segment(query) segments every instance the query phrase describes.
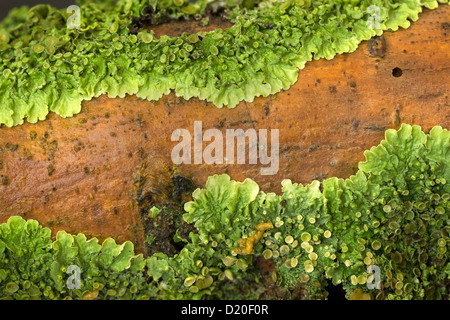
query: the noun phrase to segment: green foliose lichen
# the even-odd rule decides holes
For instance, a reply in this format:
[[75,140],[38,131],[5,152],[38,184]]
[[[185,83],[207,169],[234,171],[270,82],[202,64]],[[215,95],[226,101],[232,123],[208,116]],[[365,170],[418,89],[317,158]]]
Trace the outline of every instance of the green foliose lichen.
[[[63,117],[70,117],[81,111],[81,102],[105,94],[111,97],[123,97],[127,94],[150,100],[157,100],[173,91],[179,96],[188,99],[195,97],[211,102],[218,107],[234,107],[242,101],[253,101],[255,97],[271,95],[291,87],[298,80],[298,71],[309,61],[322,58],[331,59],[337,54],[354,51],[360,42],[390,29],[406,28],[417,19],[423,7],[433,9],[449,0],[351,0],[315,1],[303,0],[267,1],[231,0],[224,1],[202,0],[194,2],[183,0],[145,0],[91,1],[79,0],[79,28],[74,28],[77,24],[77,11],[58,10],[47,5],[15,9],[0,24],[0,123],[10,127],[21,124],[26,120],[32,123],[45,119],[49,112],[54,112]],[[176,19],[199,19],[207,12],[213,12],[223,8],[233,27],[190,35],[185,33],[177,37],[161,36],[158,40],[152,30],[148,31],[145,27]]]
[[[0,299],[26,300],[55,299],[85,299],[89,296],[102,299],[109,299],[117,296],[127,299],[138,299],[145,295],[142,285],[147,287],[143,273],[145,262],[142,255],[134,255],[133,245],[130,241],[118,246],[112,239],[107,239],[101,246],[95,238],[88,241],[83,234],[73,236],[63,232],[58,233],[55,241],[52,241],[50,229],[41,227],[35,220],[26,220],[16,216],[10,218],[7,223],[0,225]],[[77,267],[81,275],[79,285],[70,286],[71,265]]]
[[[448,260],[450,222],[450,132],[437,125],[426,135],[419,126],[404,125],[398,130],[387,130],[385,141],[365,153],[366,161],[359,164],[359,172],[347,179],[331,178],[304,186],[288,180],[282,181],[282,194],[264,193],[254,181],[235,182],[226,175],[216,175],[209,178],[204,189],[197,189],[184,207],[184,220],[195,228],[179,253],[172,256],[159,252],[145,258],[135,254],[132,243],[116,244],[111,238],[99,244],[97,239],[87,240],[83,234],[73,236],[61,231],[52,242],[50,230],[39,225],[36,221],[13,217],[0,226],[0,296],[5,299],[267,299],[292,298],[322,299],[327,297],[327,281],[342,285],[348,298],[361,297],[361,292],[373,299],[448,299],[450,268]],[[70,266],[80,267],[80,286],[77,290],[68,287]],[[235,251],[243,239],[250,244],[249,251]],[[261,238],[248,242],[256,233]]]

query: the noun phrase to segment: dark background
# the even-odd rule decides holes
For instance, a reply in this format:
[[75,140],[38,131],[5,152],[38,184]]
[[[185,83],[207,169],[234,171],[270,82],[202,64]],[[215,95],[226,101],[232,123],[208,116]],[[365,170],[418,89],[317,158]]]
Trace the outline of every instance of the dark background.
[[32,6],[40,4],[49,4],[55,7],[60,8],[64,8],[76,4],[76,0],[0,0],[0,20],[4,18],[12,8],[21,6],[26,5],[31,7]]

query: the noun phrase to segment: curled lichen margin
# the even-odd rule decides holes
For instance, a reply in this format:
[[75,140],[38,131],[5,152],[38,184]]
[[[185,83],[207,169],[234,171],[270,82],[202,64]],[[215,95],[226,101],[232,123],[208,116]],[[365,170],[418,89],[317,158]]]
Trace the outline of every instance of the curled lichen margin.
[[105,94],[112,98],[133,95],[143,99],[156,100],[171,92],[188,100],[195,97],[212,103],[218,107],[235,107],[242,101],[252,102],[257,96],[265,97],[290,88],[298,79],[299,71],[310,60],[323,58],[332,59],[335,55],[355,51],[359,43],[385,31],[409,27],[411,21],[416,21],[423,7],[433,9],[449,0],[392,0],[314,1],[305,0],[265,1],[253,1],[254,7],[245,7],[240,0],[227,1],[227,16],[234,25],[230,28],[176,37],[161,36],[158,40],[153,31],[135,30],[133,17],[143,16],[150,6],[154,17],[187,18],[203,14],[208,6],[218,1],[202,0],[192,3],[186,1],[122,0],[116,1],[79,1],[81,16],[80,29],[67,29],[67,22],[71,15],[65,11],[44,5],[14,10],[0,25],[0,123],[9,126],[21,125],[25,120],[31,123],[46,119],[49,112],[54,112],[65,118],[81,112],[81,102]]
[[[281,195],[262,192],[254,181],[235,182],[226,175],[217,175],[210,177],[204,189],[197,189],[193,194],[193,200],[185,204],[184,220],[197,228],[178,255],[170,257],[160,252],[145,258],[141,255],[135,255],[132,243],[117,244],[110,238],[99,244],[96,238],[88,240],[81,234],[74,236],[62,231],[52,240],[50,229],[41,227],[36,220],[25,220],[21,217],[11,217],[8,222],[0,225],[0,292],[3,299],[229,299],[259,298],[266,291],[263,284],[268,281],[282,288],[302,288],[304,296],[309,299],[326,298],[326,287],[329,279],[334,285],[342,285],[348,298],[397,299],[443,299],[447,295],[450,276],[449,252],[450,184],[450,132],[437,125],[426,135],[419,126],[404,125],[398,130],[389,129],[380,145],[365,152],[366,161],[360,163],[358,173],[347,179],[332,178],[303,185],[284,179]],[[81,267],[81,288],[67,288],[68,268],[73,265]],[[369,289],[367,283],[373,281],[366,268],[374,265],[379,268],[382,288],[375,290]],[[255,266],[257,258],[273,262],[275,267],[265,280]],[[260,231],[257,241],[251,241],[251,252],[235,250],[241,242],[254,236],[255,230]]]

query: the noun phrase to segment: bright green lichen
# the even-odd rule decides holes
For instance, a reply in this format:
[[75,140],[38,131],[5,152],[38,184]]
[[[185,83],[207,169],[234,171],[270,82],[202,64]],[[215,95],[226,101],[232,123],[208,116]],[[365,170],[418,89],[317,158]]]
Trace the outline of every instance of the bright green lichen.
[[[449,149],[450,133],[439,127],[433,128],[428,136],[417,126],[403,126],[399,131],[387,130],[385,141],[365,153],[367,161],[359,164],[360,172],[349,180],[331,179],[324,182],[324,194],[328,201],[332,223],[340,228],[338,246],[346,248],[337,257],[340,264],[349,259],[351,267],[338,267],[329,272],[336,284],[339,280],[346,286],[351,285],[351,277],[365,276],[367,267],[372,264],[380,266],[384,284],[384,294],[391,298],[403,298],[416,299],[424,297],[439,297],[447,290],[436,289],[448,281],[449,266],[445,255],[440,253],[437,242],[442,236],[445,240],[449,232],[448,219],[448,201],[443,199],[448,198],[449,186],[447,182],[449,172],[449,157],[443,157]],[[389,281],[387,274],[388,270],[405,275],[404,283],[409,283],[407,291],[395,287],[397,280]],[[410,272],[414,267],[419,267],[420,273],[416,275]],[[420,259],[425,252],[429,258]],[[447,209],[439,210],[444,205]]]
[[[112,239],[107,239],[101,246],[96,239],[87,240],[85,236],[81,234],[75,237],[64,232],[59,232],[55,241],[52,242],[50,229],[41,227],[34,219],[26,221],[20,217],[11,217],[6,224],[0,225],[0,296],[4,299],[61,299],[69,297],[76,299],[82,299],[85,294],[98,290],[100,294],[98,298],[106,299],[113,298],[111,289],[121,293],[120,298],[137,299],[143,296],[143,283],[147,287],[142,270],[146,264],[142,255],[135,256],[132,243],[128,242],[118,246]],[[67,282],[69,275],[66,270],[72,265],[77,266],[81,269],[81,289],[68,289]]]
[[[80,112],[82,101],[105,94],[111,97],[123,97],[127,94],[135,94],[142,99],[157,100],[173,90],[178,96],[188,99],[195,97],[214,103],[218,107],[234,107],[241,101],[253,101],[255,97],[270,95],[289,88],[297,81],[299,71],[309,60],[322,58],[331,59],[337,54],[354,51],[360,42],[389,29],[405,28],[418,18],[423,6],[432,9],[449,0],[356,0],[350,1],[340,0],[326,1],[290,0],[282,1],[202,0],[192,3],[186,0],[166,1],[146,0],[90,1],[80,0],[81,24],[79,29],[67,29],[67,21],[74,14],[45,5],[14,10],[0,24],[0,124],[11,126],[22,124],[25,119],[32,123],[45,119],[49,112],[54,112],[63,117],[69,117]],[[141,27],[175,19],[199,18],[208,10],[216,10],[223,6],[234,27],[190,35],[186,33],[178,37],[161,36],[158,40],[152,32]]]
[[[365,153],[366,161],[360,163],[358,173],[347,179],[330,178],[322,182],[315,181],[305,186],[286,180],[282,182],[282,194],[264,193],[254,181],[248,179],[243,182],[232,181],[228,175],[216,175],[209,178],[204,189],[197,189],[193,194],[193,201],[185,204],[184,221],[194,224],[195,230],[179,253],[171,257],[159,252],[146,258],[134,254],[132,243],[116,244],[111,238],[100,244],[96,239],[87,240],[83,234],[75,236],[60,231],[53,242],[49,229],[41,227],[36,221],[13,217],[0,226],[0,295],[5,299],[233,299],[281,298],[268,295],[265,284],[268,279],[285,293],[301,286],[304,297],[311,299],[326,298],[327,278],[334,284],[342,284],[348,298],[405,299],[442,299],[448,297],[450,266],[448,259],[450,222],[450,132],[440,127],[435,127],[426,135],[418,126],[402,125],[399,131],[387,130],[385,141]],[[81,289],[67,289],[68,268],[74,265],[81,268]],[[264,231],[248,252],[236,253],[235,248],[262,226]],[[382,290],[368,289],[367,284],[374,282],[374,276],[367,274],[367,268],[373,265],[380,267]],[[275,268],[269,275],[263,275],[257,265],[257,259],[274,262]],[[155,208],[152,213],[161,212]]]

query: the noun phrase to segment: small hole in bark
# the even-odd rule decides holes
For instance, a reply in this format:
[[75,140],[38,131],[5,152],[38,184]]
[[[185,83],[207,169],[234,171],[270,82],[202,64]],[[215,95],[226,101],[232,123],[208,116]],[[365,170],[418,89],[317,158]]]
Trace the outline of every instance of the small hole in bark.
[[395,77],[401,77],[403,73],[403,71],[399,68],[397,67],[392,70],[392,75]]

